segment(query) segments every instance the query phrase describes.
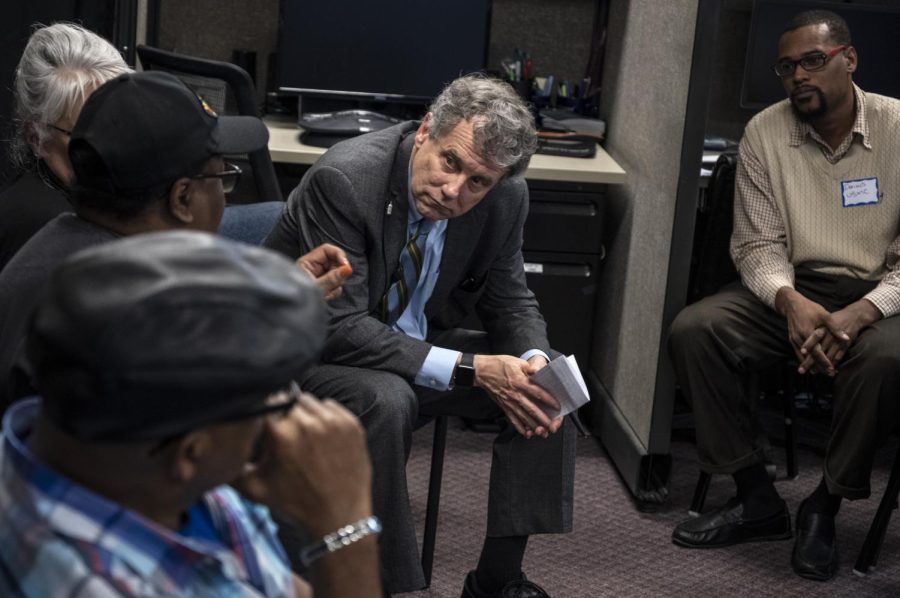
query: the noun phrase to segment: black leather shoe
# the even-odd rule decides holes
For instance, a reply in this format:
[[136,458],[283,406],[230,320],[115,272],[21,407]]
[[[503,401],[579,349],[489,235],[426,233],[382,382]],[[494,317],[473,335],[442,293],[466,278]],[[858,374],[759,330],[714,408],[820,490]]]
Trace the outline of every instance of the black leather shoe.
[[535,583],[528,581],[524,574],[521,575],[521,579],[512,581],[506,584],[500,593],[489,594],[484,592],[478,587],[475,572],[474,570],[469,572],[465,580],[464,587],[462,593],[462,598],[550,598],[549,594]]
[[747,520],[743,519],[743,505],[736,497],[729,500],[724,506],[695,518],[684,521],[675,528],[672,535],[673,544],[689,548],[717,548],[745,542],[782,540],[792,538],[790,516],[786,505],[782,502],[782,509],[776,514],[759,519]]
[[805,499],[798,509],[796,527],[797,536],[794,546],[791,560],[794,571],[800,576],[811,580],[826,581],[832,578],[838,569],[838,553],[837,549],[834,518],[826,514],[815,512],[804,513],[804,507],[807,501]]

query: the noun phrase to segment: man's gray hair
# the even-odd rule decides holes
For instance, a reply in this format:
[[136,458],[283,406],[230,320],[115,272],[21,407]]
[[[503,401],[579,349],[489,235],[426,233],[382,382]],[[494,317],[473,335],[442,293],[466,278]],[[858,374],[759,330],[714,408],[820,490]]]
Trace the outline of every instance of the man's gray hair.
[[90,91],[107,81],[130,70],[120,54],[108,41],[81,26],[69,23],[56,23],[49,26],[38,26],[29,39],[15,73],[14,91],[16,134],[12,141],[11,154],[17,166],[27,168],[34,164],[34,157],[24,135],[26,123],[31,123],[41,144],[49,133],[49,125],[58,121],[83,103]]
[[537,147],[537,138],[533,115],[526,104],[508,83],[479,74],[470,74],[457,79],[446,86],[429,108],[431,115],[428,131],[430,138],[437,139],[448,133],[462,120],[472,122],[475,144],[482,158],[497,168],[506,169],[508,176],[521,175],[526,169],[530,159]]

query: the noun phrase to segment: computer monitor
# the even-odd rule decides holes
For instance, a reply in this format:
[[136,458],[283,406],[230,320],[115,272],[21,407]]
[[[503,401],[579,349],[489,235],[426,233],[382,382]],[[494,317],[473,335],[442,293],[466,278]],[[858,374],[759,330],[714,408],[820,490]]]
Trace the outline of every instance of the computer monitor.
[[281,0],[277,76],[279,89],[284,92],[341,98],[358,98],[362,100],[427,102],[438,94],[445,84],[463,74],[485,69],[490,25],[491,0],[458,0],[451,2],[428,0],[329,0],[318,2],[298,0]]
[[778,40],[792,17],[805,10],[820,9],[830,10],[842,16],[848,24],[853,42],[859,57],[859,65],[852,78],[863,90],[893,97],[900,97],[900,16],[900,8],[879,6],[794,0],[754,0],[741,96],[741,107],[760,110],[786,97],[780,80],[771,69],[776,60]]

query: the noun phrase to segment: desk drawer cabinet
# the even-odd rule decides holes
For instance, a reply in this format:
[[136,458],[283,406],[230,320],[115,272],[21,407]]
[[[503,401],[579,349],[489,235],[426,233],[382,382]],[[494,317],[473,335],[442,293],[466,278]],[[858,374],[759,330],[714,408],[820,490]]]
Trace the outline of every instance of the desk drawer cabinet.
[[527,250],[558,252],[572,252],[598,254],[603,252],[602,237],[600,233],[603,220],[604,205],[602,192],[563,191],[540,188],[535,189],[529,188],[530,197],[529,216],[525,224],[524,239],[524,246]]
[[589,368],[594,314],[600,270],[605,253],[603,233],[604,227],[604,185],[541,181],[529,181],[530,210],[525,226],[523,248],[528,286],[535,293],[548,327],[548,335],[552,346],[565,354],[574,354],[583,369]]
[[529,287],[538,299],[542,313],[547,323],[549,340],[553,348],[567,355],[574,354],[584,370],[588,368],[591,346],[595,303],[598,290],[598,276],[602,257],[597,255],[569,253],[533,252],[525,251],[526,278]]

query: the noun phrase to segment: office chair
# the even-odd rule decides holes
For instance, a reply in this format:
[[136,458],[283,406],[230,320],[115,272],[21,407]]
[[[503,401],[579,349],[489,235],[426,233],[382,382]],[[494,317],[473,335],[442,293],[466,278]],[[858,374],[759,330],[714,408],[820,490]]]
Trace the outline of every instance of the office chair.
[[[233,64],[183,55],[147,46],[141,45],[135,48],[145,70],[161,70],[169,72],[178,77],[206,101],[216,112],[224,114],[233,113],[250,116],[259,116],[253,83],[246,71]],[[247,155],[256,189],[256,201],[284,201],[268,148],[263,148]]]
[[438,512],[442,480],[443,465],[449,416],[441,415],[435,418],[435,426],[433,439],[425,523],[423,537],[421,561],[426,583],[426,589],[431,584]]
[[887,529],[893,510],[898,509],[898,495],[900,495],[900,445],[898,445],[898,452],[894,459],[888,483],[859,554],[853,570],[856,575],[865,576],[870,568],[876,565]]
[[[729,241],[733,225],[734,186],[738,152],[731,150],[722,153],[715,165],[698,222],[692,256],[692,272],[689,287],[688,304],[718,291],[723,286],[739,278],[728,252]],[[785,436],[785,447],[788,479],[797,477],[796,452],[796,443],[793,425],[795,418],[795,403],[797,375],[795,371],[787,373],[783,397]],[[701,515],[711,480],[711,474],[701,471],[688,513],[692,516]],[[760,397],[758,373],[748,379],[747,389],[748,397]],[[775,477],[774,464],[766,464],[769,475]],[[790,362],[785,367],[791,368]]]

